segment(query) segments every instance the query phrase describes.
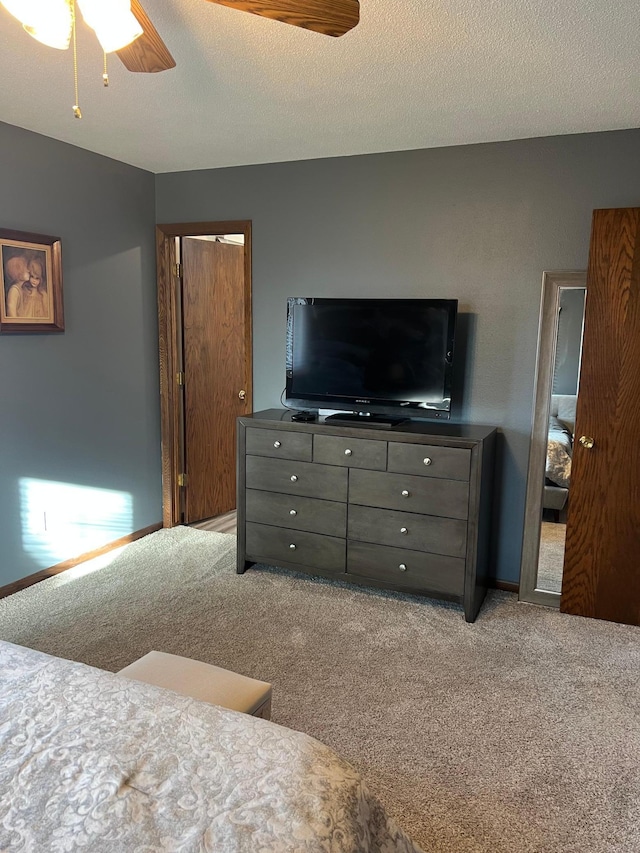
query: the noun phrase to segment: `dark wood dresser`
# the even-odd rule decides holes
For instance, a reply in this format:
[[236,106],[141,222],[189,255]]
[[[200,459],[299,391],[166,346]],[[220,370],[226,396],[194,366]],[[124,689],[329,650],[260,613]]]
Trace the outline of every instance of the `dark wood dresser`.
[[238,486],[237,490],[238,572],[243,573],[251,564],[259,562],[351,582],[451,600],[462,604],[467,622],[475,619],[486,591],[489,555],[493,464],[496,431],[494,427],[412,421],[387,429],[316,422],[291,422],[290,411],[268,410],[238,419]]

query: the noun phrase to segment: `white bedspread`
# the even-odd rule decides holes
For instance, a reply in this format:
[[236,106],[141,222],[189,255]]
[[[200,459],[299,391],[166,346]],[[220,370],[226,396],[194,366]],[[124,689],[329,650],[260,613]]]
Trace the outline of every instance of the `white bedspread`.
[[418,848],[389,820],[353,768],[325,746],[310,737],[266,721],[199,702],[168,691],[0,641],[0,850],[34,853],[78,851],[132,853],[211,851],[218,853],[303,853],[320,850],[329,853],[417,853]]

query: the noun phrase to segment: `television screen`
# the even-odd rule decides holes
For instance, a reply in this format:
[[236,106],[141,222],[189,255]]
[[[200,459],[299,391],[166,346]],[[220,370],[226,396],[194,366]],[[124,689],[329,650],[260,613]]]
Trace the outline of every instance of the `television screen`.
[[288,303],[286,386],[287,401],[294,405],[387,413],[405,409],[420,417],[449,417],[451,406],[451,388],[457,300],[414,299],[289,298]]

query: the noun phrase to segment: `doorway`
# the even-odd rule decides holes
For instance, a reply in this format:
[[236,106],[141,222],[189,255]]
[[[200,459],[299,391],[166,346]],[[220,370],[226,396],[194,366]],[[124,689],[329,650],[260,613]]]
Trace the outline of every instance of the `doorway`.
[[235,508],[236,449],[236,418],[252,411],[251,243],[251,221],[217,222],[157,225],[158,301],[162,445],[163,521],[165,528],[221,515]]

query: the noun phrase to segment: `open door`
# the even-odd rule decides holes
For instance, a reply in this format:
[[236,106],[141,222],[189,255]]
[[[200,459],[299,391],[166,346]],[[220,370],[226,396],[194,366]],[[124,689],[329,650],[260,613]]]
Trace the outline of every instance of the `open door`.
[[589,260],[580,389],[577,406],[562,590],[560,608],[563,612],[637,625],[640,621],[640,208],[594,210]]
[[236,418],[252,411],[251,254],[249,222],[158,225],[158,266],[163,458],[163,521],[165,526],[198,521],[218,516],[235,508],[236,456]]

